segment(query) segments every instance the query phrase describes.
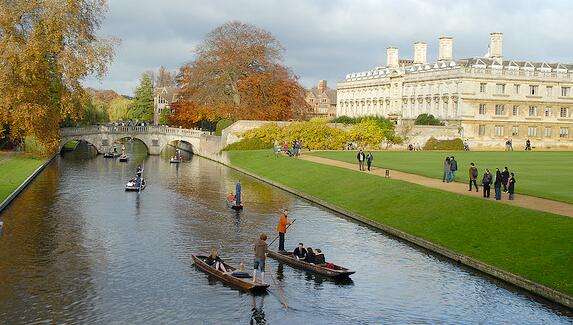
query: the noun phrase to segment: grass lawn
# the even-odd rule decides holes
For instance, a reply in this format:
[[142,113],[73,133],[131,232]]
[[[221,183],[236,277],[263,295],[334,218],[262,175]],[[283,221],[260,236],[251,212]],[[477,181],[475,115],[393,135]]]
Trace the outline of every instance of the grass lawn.
[[46,160],[10,153],[0,153],[0,203],[7,197],[28,177]]
[[571,295],[573,292],[573,218],[525,209],[442,191],[396,180],[384,178],[354,171],[286,157],[275,157],[271,150],[255,151],[232,151],[228,153],[232,164],[295,189],[300,190],[376,221],[426,239],[499,268],[509,271]]
[[[573,176],[573,152],[475,152],[437,152],[429,151],[407,152],[402,151],[398,152],[386,151],[373,153],[374,157],[373,165],[434,178],[441,179],[443,174],[443,162],[446,155],[455,157],[458,163],[457,181],[468,182],[468,170],[470,162],[474,162],[478,168],[480,173],[479,182],[486,167],[495,175],[495,167],[502,169],[506,166],[516,175],[516,192],[529,195],[551,199],[564,202],[573,203],[573,192],[569,184]],[[349,162],[356,162],[356,152],[344,151],[324,151],[310,153],[317,156]]]

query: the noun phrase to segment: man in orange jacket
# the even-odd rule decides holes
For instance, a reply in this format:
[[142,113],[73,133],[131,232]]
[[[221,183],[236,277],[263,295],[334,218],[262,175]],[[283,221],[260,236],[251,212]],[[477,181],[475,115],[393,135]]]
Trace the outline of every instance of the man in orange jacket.
[[279,234],[279,251],[285,251],[284,247],[285,239],[285,234],[287,230],[287,226],[291,224],[290,220],[288,220],[288,209],[284,209],[282,213],[279,218],[279,222],[277,226],[277,230]]

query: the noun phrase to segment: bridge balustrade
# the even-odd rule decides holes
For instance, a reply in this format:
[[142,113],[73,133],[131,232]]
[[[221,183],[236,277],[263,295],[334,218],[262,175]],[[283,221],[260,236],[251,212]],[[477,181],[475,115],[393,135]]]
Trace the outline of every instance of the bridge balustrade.
[[163,126],[141,126],[103,125],[101,126],[92,126],[72,128],[62,128],[60,132],[62,136],[73,136],[93,134],[100,134],[104,133],[113,134],[148,134],[150,133],[175,135],[194,136],[209,135],[210,132],[194,129],[186,129]]

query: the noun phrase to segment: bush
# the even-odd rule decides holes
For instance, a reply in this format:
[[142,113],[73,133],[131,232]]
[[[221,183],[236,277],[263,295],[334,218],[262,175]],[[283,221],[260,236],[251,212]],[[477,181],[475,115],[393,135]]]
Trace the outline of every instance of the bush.
[[415,125],[431,125],[442,126],[445,124],[431,114],[429,114],[423,113],[418,116],[415,121]]
[[220,136],[221,136],[222,132],[222,130],[228,127],[234,123],[234,120],[230,119],[222,119],[218,121],[216,125],[215,135]]
[[241,140],[241,141],[227,145],[223,150],[224,151],[250,150],[269,149],[273,147],[273,144],[256,138],[251,138],[249,139],[245,138]]
[[451,140],[438,140],[433,137],[431,137],[426,143],[423,148],[425,150],[463,150],[463,143],[462,139],[458,138]]

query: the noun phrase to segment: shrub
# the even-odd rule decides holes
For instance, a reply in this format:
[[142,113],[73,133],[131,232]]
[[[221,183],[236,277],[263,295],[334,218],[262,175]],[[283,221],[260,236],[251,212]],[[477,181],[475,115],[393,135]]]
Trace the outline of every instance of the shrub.
[[418,116],[415,121],[415,125],[433,125],[442,126],[445,124],[431,114],[429,114],[423,113]]
[[369,119],[371,120],[365,119],[360,122],[356,124],[354,124],[349,132],[350,139],[356,142],[359,146],[364,147],[375,148],[379,148],[382,142],[385,138],[384,130],[375,120]]
[[222,134],[222,130],[228,127],[234,123],[234,120],[230,119],[222,119],[218,121],[216,125],[215,135],[219,136]]
[[227,145],[223,150],[224,151],[248,150],[268,149],[273,147],[273,143],[265,142],[263,140],[255,138],[251,138],[249,139],[245,138],[241,140],[241,141]]
[[458,138],[451,140],[438,140],[433,137],[431,137],[426,143],[423,148],[425,150],[463,150],[463,143],[462,139]]

